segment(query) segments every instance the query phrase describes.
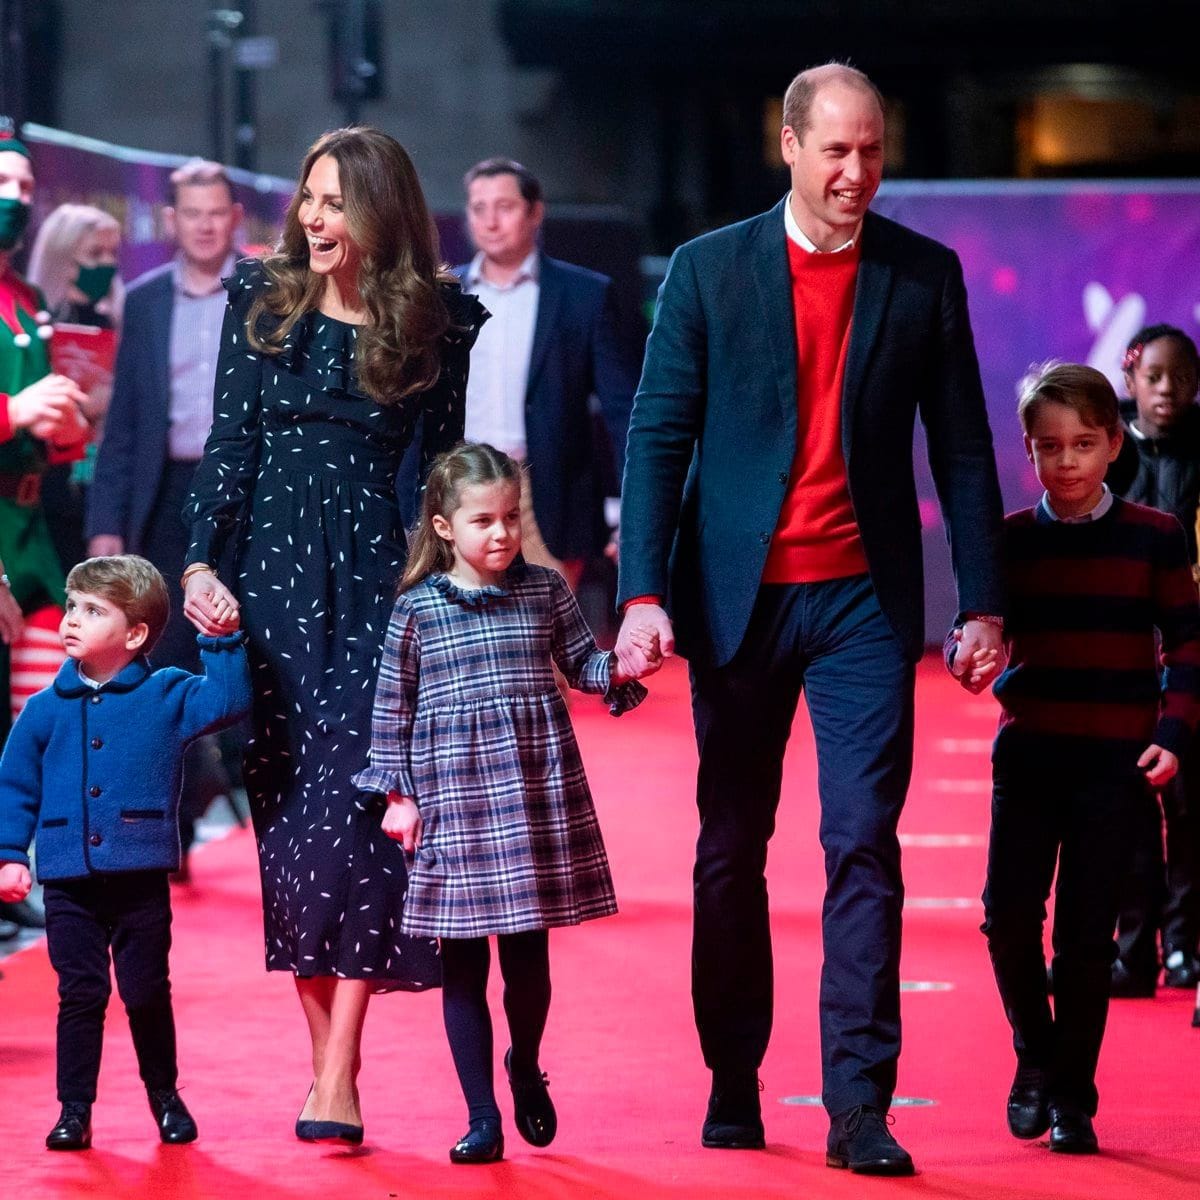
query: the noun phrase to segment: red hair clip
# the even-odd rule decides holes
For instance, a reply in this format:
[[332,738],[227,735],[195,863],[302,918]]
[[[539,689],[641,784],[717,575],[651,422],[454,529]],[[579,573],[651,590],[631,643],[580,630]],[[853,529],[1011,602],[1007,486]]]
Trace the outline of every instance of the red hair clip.
[[1136,342],[1127,348],[1122,361],[1122,370],[1126,372],[1130,371],[1135,367],[1141,356],[1144,348],[1144,343],[1140,342]]

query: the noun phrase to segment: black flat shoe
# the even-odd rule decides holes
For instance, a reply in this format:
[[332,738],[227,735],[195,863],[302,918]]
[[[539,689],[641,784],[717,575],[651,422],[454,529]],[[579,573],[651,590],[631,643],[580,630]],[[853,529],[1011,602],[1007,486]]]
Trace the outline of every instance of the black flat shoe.
[[866,1175],[909,1176],[915,1173],[913,1161],[892,1135],[888,1127],[892,1117],[879,1109],[864,1104],[832,1120],[827,1145],[827,1166]]
[[450,1163],[472,1165],[498,1162],[503,1158],[504,1142],[500,1121],[483,1120],[477,1122],[473,1122],[467,1133],[449,1150]]
[[1040,1137],[1050,1127],[1050,1121],[1043,1077],[1040,1072],[1018,1068],[1007,1102],[1006,1110],[1008,1127],[1014,1137],[1024,1140]]
[[161,1141],[166,1144],[185,1144],[195,1141],[198,1136],[198,1129],[194,1120],[175,1088],[148,1089],[147,1093],[150,1107],[157,1124]]
[[1065,1104],[1052,1104],[1049,1110],[1050,1126],[1049,1149],[1059,1153],[1082,1155],[1099,1153],[1098,1141],[1090,1117],[1076,1106]]
[[69,1101],[63,1103],[59,1120],[46,1137],[45,1143],[47,1148],[53,1150],[71,1151],[89,1149],[92,1143],[91,1108],[90,1103]]
[[534,1076],[514,1078],[511,1068],[511,1046],[505,1053],[504,1065],[514,1100],[514,1121],[518,1131],[525,1141],[537,1147],[547,1147],[554,1139],[557,1129],[557,1118],[555,1108],[548,1093],[548,1079],[544,1072],[537,1071]]
[[298,1120],[295,1127],[296,1138],[306,1142],[338,1142],[356,1146],[362,1144],[364,1137],[364,1126],[340,1122],[318,1120]]
[[761,1113],[760,1093],[763,1087],[755,1071],[730,1073],[715,1071],[701,1138],[702,1146],[706,1148],[741,1150],[765,1150],[765,1136]]

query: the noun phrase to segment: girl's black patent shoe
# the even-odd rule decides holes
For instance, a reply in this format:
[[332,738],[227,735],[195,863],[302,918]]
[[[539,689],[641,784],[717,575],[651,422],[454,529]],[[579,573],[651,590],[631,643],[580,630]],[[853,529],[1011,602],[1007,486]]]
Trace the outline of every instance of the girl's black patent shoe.
[[482,1120],[472,1123],[468,1131],[449,1151],[450,1162],[458,1164],[483,1164],[497,1162],[503,1158],[504,1142],[500,1121]]

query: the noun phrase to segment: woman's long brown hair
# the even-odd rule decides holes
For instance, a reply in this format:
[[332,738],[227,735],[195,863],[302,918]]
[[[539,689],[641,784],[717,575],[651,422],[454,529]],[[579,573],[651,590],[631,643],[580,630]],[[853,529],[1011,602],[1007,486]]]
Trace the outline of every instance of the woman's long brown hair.
[[[269,355],[278,353],[287,334],[303,315],[318,308],[327,278],[309,270],[309,246],[298,216],[304,189],[314,163],[325,154],[336,160],[347,228],[361,254],[358,292],[369,319],[358,336],[357,373],[362,389],[380,404],[393,403],[433,385],[440,371],[440,343],[451,322],[437,284],[448,278],[439,261],[437,233],[412,162],[403,147],[387,134],[366,125],[328,131],[311,146],[302,165],[299,185],[287,211],[279,244],[263,264],[271,284],[252,304],[247,320],[247,334],[251,347]],[[276,328],[262,337],[256,326],[264,311],[282,319]]]

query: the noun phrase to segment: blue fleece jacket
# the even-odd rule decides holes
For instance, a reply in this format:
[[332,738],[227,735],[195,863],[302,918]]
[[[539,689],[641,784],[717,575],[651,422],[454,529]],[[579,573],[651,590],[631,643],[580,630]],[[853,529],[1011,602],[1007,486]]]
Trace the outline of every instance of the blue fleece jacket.
[[32,696],[13,728],[0,763],[0,862],[29,863],[28,850],[36,832],[38,877],[43,881],[79,878],[95,873],[178,868],[181,857],[177,818],[185,748],[197,737],[234,723],[250,708],[250,675],[241,633],[216,638],[198,637],[204,674],[199,676],[171,666],[153,672],[146,657],[139,657],[97,690],[80,678],[75,660],[64,662],[53,685]]

